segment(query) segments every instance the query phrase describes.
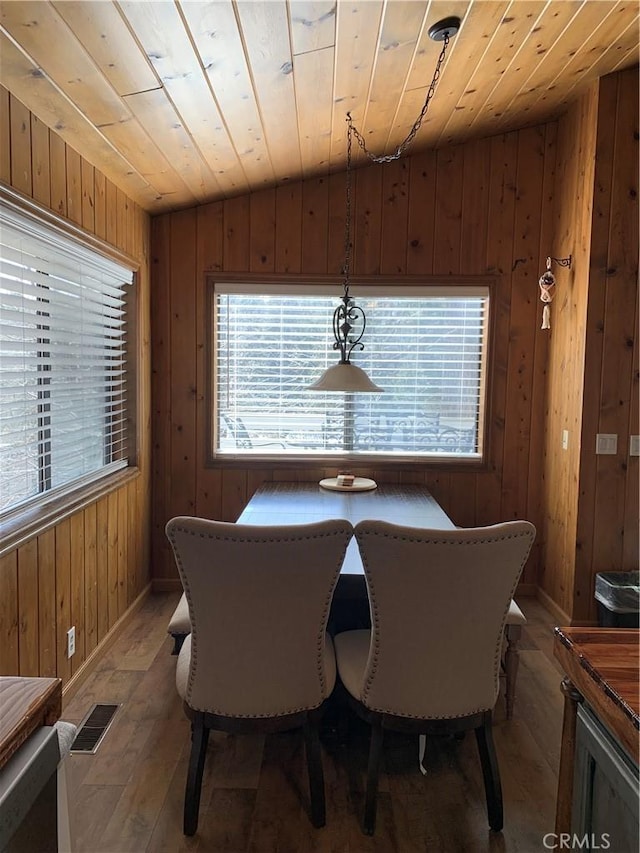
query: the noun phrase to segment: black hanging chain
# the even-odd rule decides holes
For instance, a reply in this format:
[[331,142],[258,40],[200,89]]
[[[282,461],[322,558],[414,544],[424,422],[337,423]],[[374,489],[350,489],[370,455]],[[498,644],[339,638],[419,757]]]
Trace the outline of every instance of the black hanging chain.
[[[365,155],[374,163],[386,163],[399,159],[411,143],[419,130],[426,114],[440,76],[450,38],[447,30],[443,36],[443,45],[423,107],[405,139],[400,143],[393,154],[385,155],[374,155],[368,150],[364,139],[353,123],[351,113],[347,113],[347,125],[346,207],[343,276],[343,285],[344,291],[341,303],[335,310],[333,319],[334,349],[339,349],[341,354],[341,363],[350,363],[349,358],[353,349],[364,349],[361,342],[366,324],[366,318],[363,310],[354,304],[349,292],[352,244],[351,237],[352,207],[352,141],[354,136]],[[357,327],[361,323],[358,334]]]
[[423,107],[405,139],[398,145],[394,153],[387,155],[375,155],[367,149],[364,138],[352,122],[351,114],[347,112],[347,119],[349,126],[348,132],[349,140],[353,133],[363,153],[374,163],[386,163],[399,159],[413,140],[420,128],[434,94],[441,72],[450,40],[449,33],[445,32],[443,38],[443,45],[439,56],[431,83],[429,87]]
[[350,111],[346,119],[348,125],[347,136],[346,200],[346,210],[343,272],[345,296],[348,296],[352,246],[351,234],[352,178],[351,172],[352,152],[352,140],[354,136],[365,155],[374,163],[386,163],[399,159],[412,142],[419,130],[426,115],[440,77],[450,39],[449,33],[444,31],[443,40],[443,45],[437,62],[432,80],[428,89],[424,104],[405,139],[398,145],[394,153],[386,155],[376,155],[369,151],[362,135],[354,125]]
[[351,168],[353,127],[351,123],[351,117],[348,113],[347,153],[346,182],[346,208],[343,270],[345,291],[348,295],[348,285],[350,273],[352,243],[351,242],[351,218],[352,196],[352,181]]

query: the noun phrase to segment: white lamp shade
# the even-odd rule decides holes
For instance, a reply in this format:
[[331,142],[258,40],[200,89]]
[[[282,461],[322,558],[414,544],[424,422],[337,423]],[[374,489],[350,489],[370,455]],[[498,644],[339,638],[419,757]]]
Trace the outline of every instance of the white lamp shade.
[[380,393],[384,390],[372,382],[364,370],[350,363],[339,363],[325,370],[318,380],[309,386],[307,390],[326,392],[357,392]]

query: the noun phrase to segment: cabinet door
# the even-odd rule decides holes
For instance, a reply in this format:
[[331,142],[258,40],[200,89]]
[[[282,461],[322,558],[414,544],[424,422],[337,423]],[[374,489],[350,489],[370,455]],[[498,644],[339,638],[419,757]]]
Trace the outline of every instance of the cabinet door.
[[577,719],[572,832],[580,837],[589,835],[592,849],[606,849],[617,852],[638,850],[640,841],[638,828],[640,787],[638,780],[638,766],[634,764],[602,724],[588,707],[579,706]]

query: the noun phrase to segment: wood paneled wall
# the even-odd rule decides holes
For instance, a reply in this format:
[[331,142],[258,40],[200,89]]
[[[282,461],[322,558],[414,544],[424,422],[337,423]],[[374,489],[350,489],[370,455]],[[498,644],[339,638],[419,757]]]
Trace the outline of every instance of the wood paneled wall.
[[[371,472],[381,481],[425,482],[457,523],[467,525],[525,516],[538,525],[538,542],[523,578],[530,591],[539,580],[547,596],[578,622],[594,619],[593,578],[596,571],[638,568],[638,459],[628,455],[628,435],[638,434],[637,165],[637,73],[636,69],[603,79],[561,121],[357,171],[354,270],[355,274],[496,274],[497,280],[489,470],[474,474],[439,468]],[[150,306],[148,215],[0,86],[0,179],[133,256],[140,264],[141,327],[138,343],[142,383],[140,476],[0,559],[0,673],[59,675],[68,682],[149,581],[150,431],[153,419],[153,576],[161,583],[177,578],[163,530],[167,518],[183,512],[233,521],[262,480],[317,479],[334,468],[205,467],[205,271],[339,274],[343,250],[344,174],[311,180],[160,217],[152,221],[153,301]],[[537,280],[550,246],[557,257],[572,252],[575,264],[566,279],[560,271],[550,334],[541,332]],[[594,457],[595,433],[618,433],[618,455]],[[73,624],[77,630],[77,655],[66,660],[66,630]],[[149,315],[151,310],[153,383],[149,383]],[[560,452],[562,428],[570,430],[569,450]]]
[[[595,621],[594,585],[596,572],[638,570],[638,457],[629,456],[629,435],[639,435],[638,408],[638,68],[603,78],[559,121],[556,203],[557,216],[553,249],[554,256],[574,255],[572,271],[556,270],[557,294],[554,301],[548,374],[549,382],[543,474],[544,550],[540,582],[543,590],[575,623]],[[618,453],[612,456],[595,456],[596,433],[615,433],[618,437]],[[569,430],[569,449],[562,451],[562,429]]]
[[[0,674],[60,676],[67,684],[149,582],[150,481],[149,276],[149,216],[84,159],[0,86],[0,179],[18,190],[132,256],[140,265],[138,293],[141,322],[136,341],[141,389],[139,419],[139,476],[0,558]],[[66,631],[76,626],[76,653],[69,661],[66,656]]]
[[[549,336],[540,331],[541,306],[538,297],[538,278],[551,245],[556,128],[555,122],[434,152],[419,153],[388,165],[363,168],[356,172],[354,270],[355,274],[436,274],[444,279],[455,274],[495,274],[497,287],[492,308],[495,314],[488,469],[478,473],[421,465],[410,471],[375,470],[377,480],[425,483],[459,525],[485,524],[525,516],[541,527],[540,464],[543,449],[545,377]],[[205,271],[260,273],[339,273],[342,263],[345,196],[345,174],[337,174],[154,218],[152,225],[152,323],[154,487],[153,574],[159,585],[177,576],[164,533],[165,522],[176,514],[191,514],[233,521],[262,480],[316,480],[335,471],[335,465],[324,471],[301,463],[293,469],[248,466],[205,467]],[[537,579],[538,545],[525,571],[523,582],[532,592]]]

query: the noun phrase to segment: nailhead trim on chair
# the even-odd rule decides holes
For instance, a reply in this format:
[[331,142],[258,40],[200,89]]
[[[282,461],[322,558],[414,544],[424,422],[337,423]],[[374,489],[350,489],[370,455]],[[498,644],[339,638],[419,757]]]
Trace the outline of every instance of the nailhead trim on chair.
[[[371,710],[379,713],[405,717],[411,719],[422,719],[420,715],[406,714],[400,714],[387,708],[379,708],[369,705],[366,700],[377,666],[379,651],[378,630],[373,630],[378,628],[375,590],[371,577],[367,574],[367,579],[372,607],[372,635],[374,639],[371,670],[363,685],[362,702]],[[519,538],[528,537],[530,533],[511,534],[499,537],[489,537],[468,542],[458,542],[443,538],[435,538],[423,539],[419,537],[404,536],[388,533],[374,532],[369,535],[409,542],[420,542],[436,544],[459,545],[474,545]],[[518,581],[529,554],[525,558],[521,563],[520,570],[514,583],[502,619],[502,624],[499,637],[502,638],[510,603],[514,596]],[[429,719],[454,719],[488,711],[493,708],[478,708],[461,715],[434,716]],[[498,681],[501,662],[501,641],[496,650],[494,661],[494,679]],[[365,568],[369,568],[365,558],[361,555]]]
[[[322,539],[334,534],[317,534],[300,537],[280,537],[266,536],[262,538],[243,538],[196,533],[183,527],[175,526],[168,535],[180,573],[184,591],[191,614],[192,610],[192,597],[181,560],[177,553],[174,532],[180,532],[191,536],[226,541],[260,543],[298,541],[302,539]],[[317,668],[322,693],[326,693],[326,681],[324,673],[324,659],[325,631],[317,639]],[[300,707],[282,710],[272,714],[245,715],[239,714],[233,714],[236,718],[256,719],[273,717],[313,710],[319,707],[325,699],[321,699],[318,705],[310,707]],[[332,591],[325,600],[322,622],[326,623],[335,585],[337,581],[348,544],[347,542],[341,558],[338,562],[333,580]],[[196,627],[192,624],[191,656],[195,666],[190,666],[186,697],[189,697],[193,682],[192,672],[197,664],[197,656],[194,646],[194,641],[197,637]],[[188,698],[184,699],[194,711],[215,714],[221,716],[231,716],[218,709],[198,708],[191,704]]]

